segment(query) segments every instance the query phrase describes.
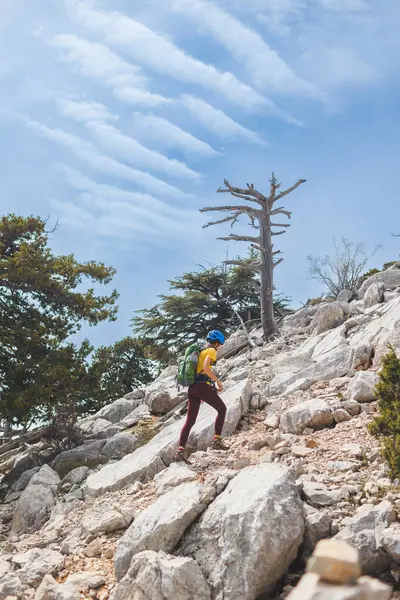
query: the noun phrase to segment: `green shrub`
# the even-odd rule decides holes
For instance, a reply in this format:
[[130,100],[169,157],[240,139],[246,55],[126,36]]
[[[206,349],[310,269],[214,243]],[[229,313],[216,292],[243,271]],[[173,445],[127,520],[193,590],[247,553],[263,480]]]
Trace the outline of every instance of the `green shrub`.
[[400,361],[392,347],[389,352],[383,359],[380,380],[376,387],[375,391],[378,402],[378,415],[369,426],[370,433],[381,440],[382,446],[382,455],[389,467],[390,474],[393,479],[400,478]]

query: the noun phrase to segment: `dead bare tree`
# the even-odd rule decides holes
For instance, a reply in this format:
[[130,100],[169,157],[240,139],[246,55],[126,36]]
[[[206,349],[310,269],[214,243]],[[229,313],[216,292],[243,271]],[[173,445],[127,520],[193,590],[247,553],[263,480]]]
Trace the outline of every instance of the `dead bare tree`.
[[[247,184],[245,189],[231,186],[228,180],[224,180],[225,188],[218,188],[217,193],[228,193],[237,198],[257,204],[258,207],[247,205],[234,205],[206,207],[199,212],[210,212],[215,211],[230,212],[231,215],[216,221],[207,223],[203,227],[230,222],[232,227],[242,215],[248,216],[252,227],[258,230],[258,235],[253,236],[247,235],[236,235],[232,234],[227,237],[220,237],[216,239],[227,241],[242,241],[250,243],[251,247],[259,253],[259,259],[254,262],[247,262],[239,260],[223,261],[227,264],[237,265],[247,269],[260,271],[260,295],[261,319],[265,340],[269,339],[278,333],[278,329],[274,314],[273,299],[273,269],[282,262],[283,258],[277,256],[282,252],[273,250],[272,236],[282,235],[291,224],[285,223],[276,223],[271,221],[271,217],[282,215],[290,219],[292,214],[281,206],[275,207],[275,203],[293,191],[306,180],[301,179],[288,189],[279,192],[280,185],[272,172],[269,195],[265,196],[254,188],[254,184]],[[278,231],[272,230],[276,227],[284,229]]]
[[368,262],[380,247],[378,245],[371,254],[367,255],[363,243],[354,243],[343,238],[339,247],[335,239],[333,239],[335,251],[332,255],[328,255],[324,257],[318,257],[308,256],[310,278],[320,281],[328,290],[331,295],[336,298],[340,291],[345,290],[355,291],[358,289],[362,275]]

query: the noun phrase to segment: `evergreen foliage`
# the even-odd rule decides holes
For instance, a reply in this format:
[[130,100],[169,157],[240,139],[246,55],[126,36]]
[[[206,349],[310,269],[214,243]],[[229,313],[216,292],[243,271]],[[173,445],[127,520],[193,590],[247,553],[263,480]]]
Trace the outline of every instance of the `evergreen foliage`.
[[380,375],[380,380],[376,387],[376,396],[378,400],[378,406],[379,414],[369,426],[370,433],[380,439],[382,443],[382,455],[389,467],[390,474],[393,479],[400,478],[400,360],[392,347],[389,352],[383,359],[383,363]]

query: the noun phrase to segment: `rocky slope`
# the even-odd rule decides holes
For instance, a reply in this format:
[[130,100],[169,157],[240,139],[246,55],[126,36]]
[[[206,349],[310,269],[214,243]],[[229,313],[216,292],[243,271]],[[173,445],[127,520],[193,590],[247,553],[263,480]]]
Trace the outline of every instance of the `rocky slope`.
[[[399,482],[390,482],[375,439],[370,437],[366,428],[377,410],[373,392],[381,361],[390,343],[400,353],[400,268],[395,267],[365,281],[356,299],[349,302],[352,294],[342,293],[339,300],[306,307],[284,319],[279,339],[264,345],[260,329],[251,333],[257,348],[249,348],[245,336],[239,331],[225,344],[217,367],[225,386],[223,397],[228,409],[224,433],[232,449],[226,453],[208,450],[213,435],[214,411],[204,403],[189,440],[192,466],[171,463],[185,416],[182,409],[168,413],[181,404],[186,392],[175,389],[175,367],[170,367],[145,390],[136,390],[79,423],[86,443],[54,457],[42,440],[24,448],[0,447],[0,467],[3,502],[0,506],[0,599],[72,600],[82,598],[125,600],[250,600],[287,597],[319,539],[332,538],[350,543],[358,551],[363,574],[385,579],[395,588],[400,577],[400,493]],[[388,598],[378,592],[374,600]],[[363,595],[345,597],[370,598]]]

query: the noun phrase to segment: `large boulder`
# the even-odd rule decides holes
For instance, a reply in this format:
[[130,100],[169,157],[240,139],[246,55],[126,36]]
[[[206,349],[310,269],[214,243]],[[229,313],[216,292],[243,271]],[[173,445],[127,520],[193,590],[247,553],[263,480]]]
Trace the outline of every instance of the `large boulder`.
[[365,280],[361,286],[358,291],[358,296],[360,299],[364,298],[366,292],[371,285],[377,283],[383,283],[386,289],[394,289],[400,286],[400,268],[396,268],[392,269],[389,269],[373,275],[369,277]]
[[168,552],[172,551],[180,540],[186,530],[216,496],[218,486],[210,484],[203,485],[199,482],[191,482],[183,484],[161,496],[147,508],[141,512],[120,540],[115,553],[115,576],[118,581],[124,577],[128,570],[133,556],[145,550],[162,551]]
[[349,400],[356,401],[360,403],[366,402],[370,402],[376,399],[375,394],[375,388],[380,379],[376,372],[369,371],[358,371],[349,384],[346,396]]
[[163,414],[167,413],[183,401],[187,393],[185,390],[179,390],[176,383],[177,367],[171,366],[166,368],[154,382],[147,388],[145,396],[145,402],[153,414]]
[[60,453],[55,459],[52,464],[52,468],[62,477],[74,469],[81,466],[86,466],[90,468],[95,468],[107,460],[105,456],[100,453],[106,442],[105,440],[98,440]]
[[144,419],[150,419],[151,417],[150,410],[146,404],[141,404],[138,406],[123,419],[119,423],[120,426],[124,426],[126,428],[131,427],[135,425],[140,421]]
[[383,358],[389,351],[391,347],[399,357],[400,355],[400,330],[399,323],[396,323],[395,328],[386,332],[380,336],[378,343],[376,344],[374,357],[373,362],[373,366],[377,368],[381,367]]
[[163,600],[167,599],[180,600],[211,600],[210,590],[199,566],[193,559],[169,555],[163,552],[143,551],[135,556],[126,575],[116,587],[113,592],[110,600]]
[[388,528],[391,523],[395,521],[396,515],[391,503],[386,500],[377,505],[365,504],[358,510],[354,516],[345,520],[345,527],[334,537],[339,539],[344,540],[359,551],[361,567],[364,573],[371,575],[377,576],[389,568],[392,558],[384,549],[385,540],[383,536],[384,530]]
[[303,552],[303,558],[308,557],[313,552],[317,542],[323,539],[330,538],[332,521],[328,514],[313,507],[305,503],[305,532],[302,546]]
[[182,484],[196,479],[197,473],[194,469],[184,463],[177,462],[173,462],[169,467],[155,476],[154,481],[156,485],[156,495],[159,496]]
[[44,577],[44,578],[36,592],[35,600],[80,600],[80,594],[74,585],[66,583],[62,584],[58,584],[54,578],[49,574]]
[[2,480],[2,484],[10,486],[17,482],[23,473],[36,467],[40,466],[39,460],[36,454],[30,451],[29,451],[19,454],[15,459],[12,467],[8,473],[4,476]]
[[369,308],[376,304],[384,302],[385,298],[385,284],[376,282],[369,286],[364,296],[364,304],[365,308]]
[[287,433],[300,434],[306,428],[318,429],[330,425],[335,421],[330,407],[324,400],[318,399],[312,399],[294,406],[282,413],[279,426],[281,431]]
[[271,587],[284,573],[296,556],[304,531],[304,510],[292,473],[275,464],[265,463],[243,469],[230,482],[223,492],[219,495],[187,533],[176,553],[193,557],[198,563],[212,587],[212,598],[254,600],[257,596]]
[[134,511],[126,508],[121,508],[117,506],[99,506],[96,508],[92,508],[87,512],[82,520],[82,526],[85,531],[92,534],[109,534],[115,531],[126,529],[132,522],[134,515]]
[[248,338],[242,330],[239,330],[227,338],[223,346],[219,347],[217,354],[217,359],[228,358],[235,355],[243,349],[248,346]]
[[80,430],[84,436],[96,438],[97,436],[105,438],[109,436],[103,433],[109,429],[112,424],[111,422],[103,418],[98,418],[93,416],[85,419],[79,422],[78,425]]
[[313,333],[316,335],[337,327],[345,321],[349,314],[350,310],[347,303],[335,301],[333,302],[321,304],[318,308],[312,322]]
[[351,290],[347,289],[343,289],[337,296],[337,301],[342,302],[350,302],[354,297],[354,292]]
[[33,532],[39,529],[48,519],[52,508],[56,501],[57,488],[60,481],[59,476],[48,465],[44,465],[31,479],[29,483],[21,495],[17,503],[12,523],[12,532],[17,534],[24,533]]
[[74,469],[67,474],[63,479],[60,484],[60,488],[64,491],[68,491],[72,486],[76,486],[81,484],[86,478],[89,472],[89,468],[86,466],[82,466]]
[[[138,480],[144,482],[153,479],[155,474],[165,469],[172,461],[177,449],[180,431],[185,421],[186,417],[181,418],[163,429],[146,444],[114,464],[104,466],[100,471],[89,476],[86,483],[88,495],[98,496],[107,492],[118,490]],[[227,437],[234,432],[242,416],[248,411],[251,394],[251,381],[240,381],[225,391],[221,395],[227,407],[227,412],[223,432]],[[201,405],[198,418],[188,440],[188,448],[195,450],[206,450],[211,443],[213,438],[216,412],[205,403]]]
[[129,454],[133,452],[138,446],[140,442],[138,437],[130,433],[119,433],[107,441],[101,450],[101,454],[106,457],[107,460],[120,459]]
[[49,548],[34,548],[24,553],[13,556],[12,561],[18,568],[15,573],[24,585],[37,588],[45,575],[58,573],[64,565],[65,557],[58,552]]
[[104,419],[114,424],[122,420],[130,414],[138,405],[142,403],[142,395],[135,398],[129,399],[126,397],[121,398],[116,400],[110,404],[104,407],[96,413],[95,417]]
[[39,465],[22,473],[17,482],[12,486],[12,490],[16,492],[22,492],[27,486],[34,475],[40,470],[40,469]]

